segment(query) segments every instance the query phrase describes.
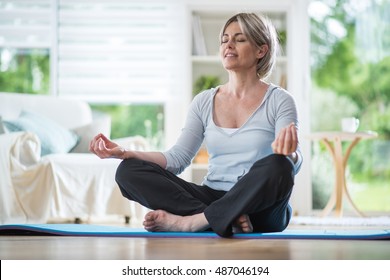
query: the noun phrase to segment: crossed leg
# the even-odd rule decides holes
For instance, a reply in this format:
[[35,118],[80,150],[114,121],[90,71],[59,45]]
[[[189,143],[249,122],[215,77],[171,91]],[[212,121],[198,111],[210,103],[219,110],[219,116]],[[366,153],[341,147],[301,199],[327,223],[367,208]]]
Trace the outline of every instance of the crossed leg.
[[[273,155],[256,162],[249,171],[229,192],[217,191],[205,186],[201,186],[189,183],[153,163],[134,159],[125,160],[119,165],[116,175],[116,180],[124,196],[131,200],[136,201],[151,209],[166,209],[150,211],[145,217],[144,222],[145,229],[149,231],[184,231],[193,232],[206,230],[210,228],[220,236],[229,237],[233,232],[233,227],[236,232],[261,232],[282,231],[287,225],[292,212],[286,211],[293,184],[292,165],[284,156]],[[180,197],[184,199],[172,200],[172,197]],[[160,190],[160,195],[156,197],[156,190]],[[242,213],[251,213],[250,217]],[[264,173],[268,176],[260,176]]]

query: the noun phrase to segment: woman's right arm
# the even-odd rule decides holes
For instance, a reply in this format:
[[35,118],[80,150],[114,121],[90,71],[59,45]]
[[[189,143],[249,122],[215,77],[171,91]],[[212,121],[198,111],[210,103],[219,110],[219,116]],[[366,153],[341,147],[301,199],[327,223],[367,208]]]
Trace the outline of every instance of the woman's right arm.
[[[186,122],[176,143],[171,148],[164,152],[148,152],[127,150],[110,140],[102,134],[98,134],[90,143],[90,151],[94,153],[101,158],[117,158],[121,159],[136,158],[156,163],[157,164],[175,174],[179,174],[190,164],[192,159],[196,154],[203,141],[204,135],[203,137],[204,130],[202,118],[202,114],[205,114],[204,110],[204,106],[208,104],[207,96],[200,93],[194,99],[187,114]],[[206,113],[210,111],[209,108]]]
[[107,138],[104,134],[99,134],[93,138],[90,143],[89,150],[100,158],[104,159],[105,158],[115,158],[122,159],[135,158],[156,163],[165,169],[167,164],[165,156],[160,152],[152,152],[134,151],[125,149]]
[[192,102],[188,111],[185,123],[175,144],[169,149],[163,153],[167,161],[166,169],[175,174],[180,174],[187,167],[191,164],[192,160],[198,151],[204,139],[204,125],[205,117],[210,113],[208,106],[210,106],[209,100],[211,95],[210,91],[197,94]]

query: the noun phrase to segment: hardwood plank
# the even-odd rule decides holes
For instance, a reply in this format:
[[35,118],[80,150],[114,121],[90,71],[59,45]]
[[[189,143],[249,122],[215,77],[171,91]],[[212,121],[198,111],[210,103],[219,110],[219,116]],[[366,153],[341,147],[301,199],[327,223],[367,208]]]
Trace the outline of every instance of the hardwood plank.
[[99,237],[70,237],[48,236],[0,236],[0,259],[61,259],[65,260],[72,259],[113,260],[132,259],[137,260],[158,259],[188,259],[199,260],[228,259],[232,260],[253,259],[278,260],[337,260],[341,259],[360,260],[371,260],[390,259],[390,241],[324,240],[252,240],[192,238],[121,238]]

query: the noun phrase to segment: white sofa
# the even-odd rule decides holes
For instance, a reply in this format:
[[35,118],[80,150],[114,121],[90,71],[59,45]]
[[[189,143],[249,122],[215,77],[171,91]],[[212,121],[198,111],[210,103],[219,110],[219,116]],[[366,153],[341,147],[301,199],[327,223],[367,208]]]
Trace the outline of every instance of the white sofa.
[[[129,201],[122,196],[114,178],[116,169],[120,161],[116,159],[100,159],[88,151],[89,142],[93,136],[100,132],[110,136],[111,120],[106,114],[95,115],[86,102],[71,100],[39,95],[0,93],[0,220],[0,224],[19,223],[43,223],[66,219],[79,219],[89,221],[93,218],[102,218],[111,215],[120,215],[137,222],[147,210]],[[142,137],[131,137],[115,140],[122,145],[137,149],[147,149],[146,143]],[[20,125],[25,126],[20,132]],[[28,129],[29,125],[33,126],[32,130]],[[63,133],[57,134],[57,129]]]

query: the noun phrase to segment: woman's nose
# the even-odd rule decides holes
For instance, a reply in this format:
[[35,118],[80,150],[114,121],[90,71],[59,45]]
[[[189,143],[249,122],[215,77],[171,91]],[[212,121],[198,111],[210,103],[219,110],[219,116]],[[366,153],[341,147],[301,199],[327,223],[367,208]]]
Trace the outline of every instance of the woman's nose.
[[234,47],[235,43],[234,40],[228,40],[226,46],[228,47],[226,48],[230,48]]

